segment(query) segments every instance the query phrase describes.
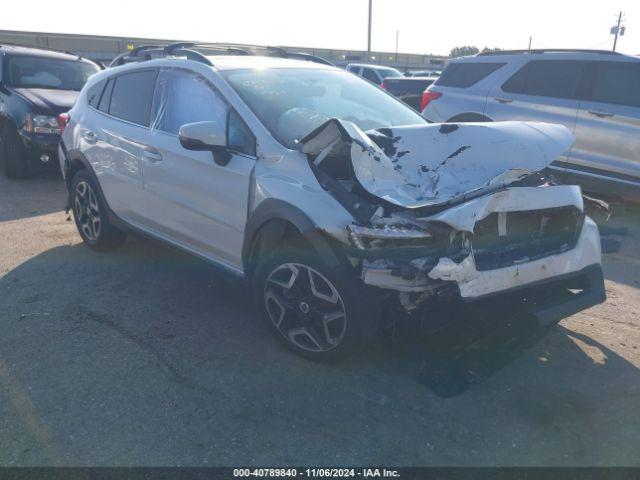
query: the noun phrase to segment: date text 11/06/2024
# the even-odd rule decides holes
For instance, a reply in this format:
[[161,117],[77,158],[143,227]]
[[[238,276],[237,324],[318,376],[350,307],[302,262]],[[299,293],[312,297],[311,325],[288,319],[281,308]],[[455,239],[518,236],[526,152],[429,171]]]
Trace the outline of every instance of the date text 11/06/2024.
[[399,471],[395,470],[383,468],[363,468],[359,469],[349,468],[308,468],[299,470],[294,468],[259,468],[255,469],[242,468],[233,470],[233,477],[263,477],[267,478],[282,477],[297,477],[320,478],[346,478],[351,477],[374,478],[396,478],[400,477]]

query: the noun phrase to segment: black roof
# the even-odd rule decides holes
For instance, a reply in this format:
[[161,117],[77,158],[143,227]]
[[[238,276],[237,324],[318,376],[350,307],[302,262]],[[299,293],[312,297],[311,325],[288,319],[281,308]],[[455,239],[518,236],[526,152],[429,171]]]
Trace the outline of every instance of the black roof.
[[84,58],[76,54],[69,52],[64,52],[58,50],[23,46],[19,45],[2,43],[4,44],[0,44],[0,50],[10,53],[31,56],[38,56],[52,58],[57,58],[67,60],[71,60],[84,59]]
[[556,53],[581,53],[594,54],[617,55],[622,55],[618,52],[614,52],[610,50],[577,49],[560,49],[546,48],[544,49],[533,49],[529,50],[525,49],[521,50],[501,50],[481,52],[477,56],[507,55],[524,54],[533,54]]

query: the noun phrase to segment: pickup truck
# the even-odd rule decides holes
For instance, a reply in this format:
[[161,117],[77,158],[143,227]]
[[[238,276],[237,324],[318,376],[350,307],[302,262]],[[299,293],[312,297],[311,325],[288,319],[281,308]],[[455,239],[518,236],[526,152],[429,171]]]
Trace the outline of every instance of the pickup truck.
[[424,90],[434,82],[435,78],[417,77],[403,77],[401,78],[392,77],[384,79],[380,87],[398,98],[415,110],[420,112],[421,100]]

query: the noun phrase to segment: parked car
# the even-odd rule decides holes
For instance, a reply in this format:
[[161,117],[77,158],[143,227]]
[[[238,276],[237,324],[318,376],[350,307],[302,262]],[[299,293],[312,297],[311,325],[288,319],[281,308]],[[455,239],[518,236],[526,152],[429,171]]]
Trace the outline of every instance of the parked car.
[[24,178],[34,171],[43,167],[58,167],[57,150],[61,128],[58,116],[71,108],[79,92],[89,77],[100,70],[100,66],[89,60],[70,54],[55,51],[7,45],[0,45],[0,156],[4,162],[5,175],[10,178]]
[[422,97],[425,90],[434,80],[425,78],[406,78],[402,73],[395,69],[388,67],[384,67],[377,65],[355,64],[348,64],[346,70],[359,76],[379,86],[398,98],[416,110],[419,110]]
[[438,78],[441,74],[442,72],[438,70],[419,70],[415,71],[410,71],[405,74],[405,76],[409,77],[413,77],[434,78],[432,79]]
[[586,215],[578,186],[553,186],[538,173],[571,145],[572,136],[565,126],[518,122],[466,125],[430,125],[417,113],[370,83],[335,67],[298,60],[247,56],[204,56],[191,49],[168,47],[160,50],[166,57],[151,59],[150,51],[90,78],[71,110],[58,152],[78,233],[90,248],[103,251],[121,245],[128,231],[140,232],[209,260],[234,276],[245,279],[272,333],[295,353],[317,360],[339,359],[361,347],[377,328],[382,308],[414,312],[446,299],[474,304],[504,302],[506,311],[522,311],[547,324],[604,300],[598,229]]
[[404,76],[400,71],[394,68],[371,64],[360,64],[352,63],[347,65],[346,70],[351,73],[360,76],[373,83],[380,86],[387,78],[403,78]]
[[422,104],[424,118],[434,122],[492,121],[513,120],[542,121],[563,124],[575,134],[576,140],[571,150],[552,164],[560,179],[567,183],[578,183],[586,190],[640,202],[640,68],[640,58],[606,51],[576,51],[534,50],[530,53],[519,51],[504,51],[487,53],[452,60],[442,75],[425,93]]
[[406,78],[388,77],[382,82],[381,87],[382,88],[391,94],[395,96],[417,111],[420,111],[421,102],[425,89],[434,82],[435,78],[424,78],[420,77]]

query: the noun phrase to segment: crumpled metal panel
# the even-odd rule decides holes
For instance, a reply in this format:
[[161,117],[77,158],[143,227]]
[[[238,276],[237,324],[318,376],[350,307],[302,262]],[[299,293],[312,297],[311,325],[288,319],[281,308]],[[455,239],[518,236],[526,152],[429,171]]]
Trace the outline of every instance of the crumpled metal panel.
[[447,258],[441,258],[438,264],[427,274],[430,278],[439,280],[454,281],[458,284],[461,297],[467,299],[475,298],[579,271],[589,266],[601,263],[601,253],[600,238],[597,225],[587,216],[576,247],[566,252],[525,263],[487,271],[478,271],[472,254],[458,264]]
[[438,205],[462,199],[475,192],[507,185],[545,168],[571,147],[574,137],[565,126],[535,122],[512,122],[420,125],[378,129],[364,132],[351,122],[331,119],[301,140],[303,153],[325,156],[345,147],[341,139],[349,144],[350,155],[357,181],[370,193],[398,206],[413,208]]

